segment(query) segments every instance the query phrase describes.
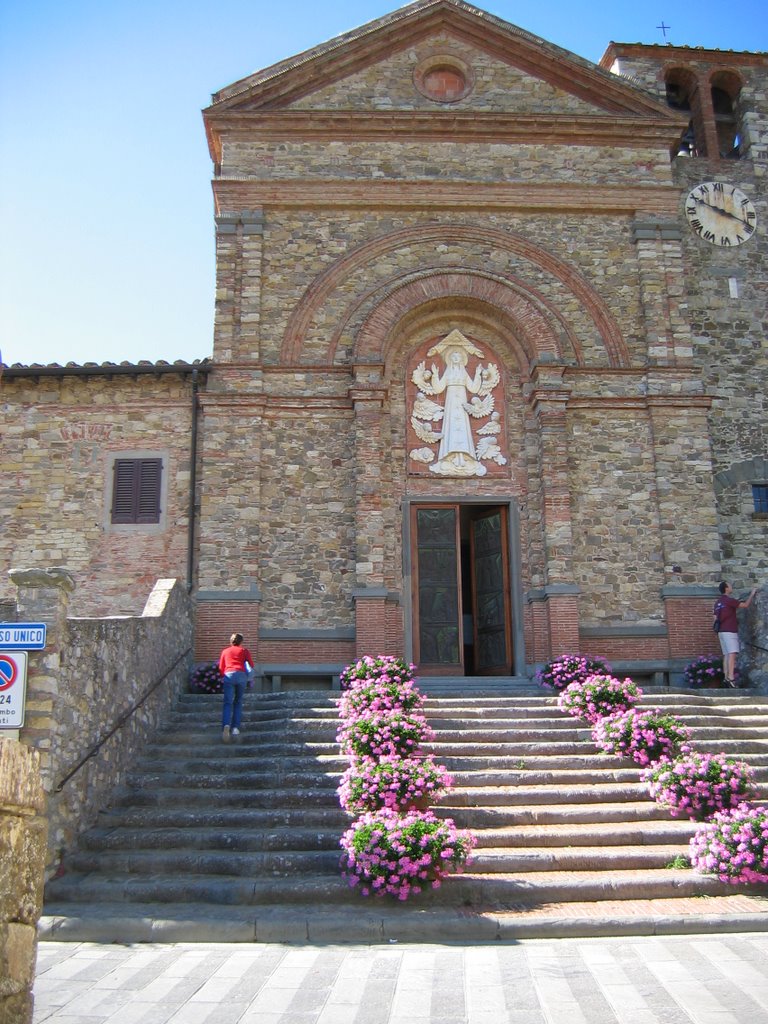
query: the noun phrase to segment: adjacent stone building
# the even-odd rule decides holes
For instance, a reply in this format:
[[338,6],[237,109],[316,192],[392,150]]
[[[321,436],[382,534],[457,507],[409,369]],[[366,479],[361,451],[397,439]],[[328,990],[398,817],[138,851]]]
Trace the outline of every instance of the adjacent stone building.
[[322,679],[363,653],[395,653],[416,662],[423,676],[523,675],[554,654],[576,650],[603,655],[641,676],[674,671],[692,656],[716,649],[709,611],[717,582],[725,576],[739,589],[765,576],[768,520],[768,455],[765,428],[768,116],[768,54],[612,43],[597,66],[459,0],[420,1],[222,89],[203,113],[214,170],[217,276],[213,357],[196,363],[6,368],[2,382],[4,508],[10,510],[0,543],[7,564],[66,564],[78,580],[76,614],[112,614],[140,609],[155,577],[184,578],[197,602],[197,660],[212,658],[238,628],[277,687],[316,673]]

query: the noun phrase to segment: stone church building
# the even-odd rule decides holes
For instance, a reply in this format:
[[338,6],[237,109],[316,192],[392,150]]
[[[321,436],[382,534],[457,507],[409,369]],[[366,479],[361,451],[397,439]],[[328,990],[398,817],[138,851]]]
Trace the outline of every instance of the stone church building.
[[[717,649],[709,615],[717,582],[726,577],[738,591],[764,579],[768,565],[768,455],[766,429],[768,250],[768,54],[612,42],[598,66],[460,0],[419,1],[220,90],[203,113],[212,162],[217,271],[213,356],[190,363],[83,364],[5,367],[2,379],[2,558],[7,567],[64,565],[78,581],[71,611],[80,616],[138,614],[156,578],[181,578],[196,600],[196,661],[212,660],[235,628],[242,632],[274,688],[329,678],[362,654],[393,653],[414,661],[421,676],[521,676],[563,651],[599,654],[639,678],[677,673],[690,658]],[[14,595],[4,572],[0,601]]]

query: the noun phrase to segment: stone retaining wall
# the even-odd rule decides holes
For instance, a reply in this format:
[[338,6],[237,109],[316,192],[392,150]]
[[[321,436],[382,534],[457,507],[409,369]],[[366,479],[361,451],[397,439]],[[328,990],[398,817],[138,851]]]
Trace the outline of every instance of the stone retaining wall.
[[17,621],[38,621],[47,623],[47,644],[44,651],[30,651],[25,722],[18,738],[39,752],[43,785],[49,796],[48,869],[54,869],[63,851],[70,848],[79,834],[92,823],[145,744],[163,722],[179,693],[186,687],[192,658],[192,608],[187,592],[177,580],[158,580],[140,616],[93,619],[67,619],[68,598],[75,585],[71,575],[63,569],[11,571],[10,575],[18,590]]
[[32,992],[37,948],[37,923],[42,909],[43,877],[46,849],[45,797],[40,779],[39,756],[12,739],[0,738],[0,1023],[5,1024],[29,1024],[32,1020],[33,998]]

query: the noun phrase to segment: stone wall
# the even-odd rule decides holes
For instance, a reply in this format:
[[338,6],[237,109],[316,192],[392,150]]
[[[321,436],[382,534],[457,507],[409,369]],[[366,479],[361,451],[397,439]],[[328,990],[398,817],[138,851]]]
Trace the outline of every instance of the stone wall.
[[79,833],[92,824],[114,788],[120,784],[142,748],[166,718],[179,693],[185,689],[192,660],[192,606],[185,589],[175,580],[158,580],[140,616],[98,619],[67,618],[68,598],[74,587],[71,575],[62,569],[50,570],[12,570],[10,575],[17,588],[17,620],[47,623],[47,645],[44,651],[29,651],[26,714],[19,740],[39,752],[43,784],[49,798],[49,867],[54,867],[62,852],[70,848]]
[[45,796],[41,784],[38,755],[14,740],[0,737],[0,1023],[5,1024],[32,1024],[33,988],[37,943],[37,922],[42,911],[44,869],[46,850]]
[[740,631],[741,651],[737,660],[737,672],[741,678],[746,678],[750,687],[762,694],[768,694],[768,585],[762,583],[749,609],[740,613]]
[[[19,377],[3,376],[3,402],[7,415],[3,416],[0,468],[6,489],[4,500],[5,521],[0,536],[0,561],[6,565],[66,565],[78,584],[70,605],[73,615],[138,614],[156,579],[173,576],[185,579],[190,499],[191,387],[183,372],[158,374]],[[160,524],[121,525],[111,524],[112,464],[115,457],[144,457],[152,455],[163,459],[161,518]],[[0,579],[0,597],[14,596],[6,576]]]

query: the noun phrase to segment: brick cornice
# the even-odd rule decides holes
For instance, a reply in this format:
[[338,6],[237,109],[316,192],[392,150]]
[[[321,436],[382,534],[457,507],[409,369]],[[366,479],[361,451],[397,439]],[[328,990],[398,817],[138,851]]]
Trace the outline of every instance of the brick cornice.
[[667,151],[677,143],[688,122],[675,111],[672,117],[656,116],[625,116],[603,113],[575,115],[433,111],[361,111],[291,110],[274,111],[229,112],[209,116],[213,160],[220,163],[222,137],[232,138],[245,136],[263,141],[416,140],[450,141],[455,143],[484,142],[501,142],[519,145],[572,145],[624,147],[659,147]]
[[617,57],[625,56],[644,57],[668,65],[672,62],[686,64],[703,64],[721,67],[768,67],[768,53],[760,52],[709,49],[698,47],[635,43],[624,43],[610,42],[598,65],[608,71]]
[[217,211],[235,211],[245,205],[268,207],[360,207],[372,209],[389,207],[515,209],[527,211],[577,211],[581,213],[612,213],[676,216],[680,202],[681,188],[671,185],[608,185],[507,183],[457,182],[362,181],[342,182],[336,179],[268,181],[244,177],[232,178],[215,179],[213,187]]

